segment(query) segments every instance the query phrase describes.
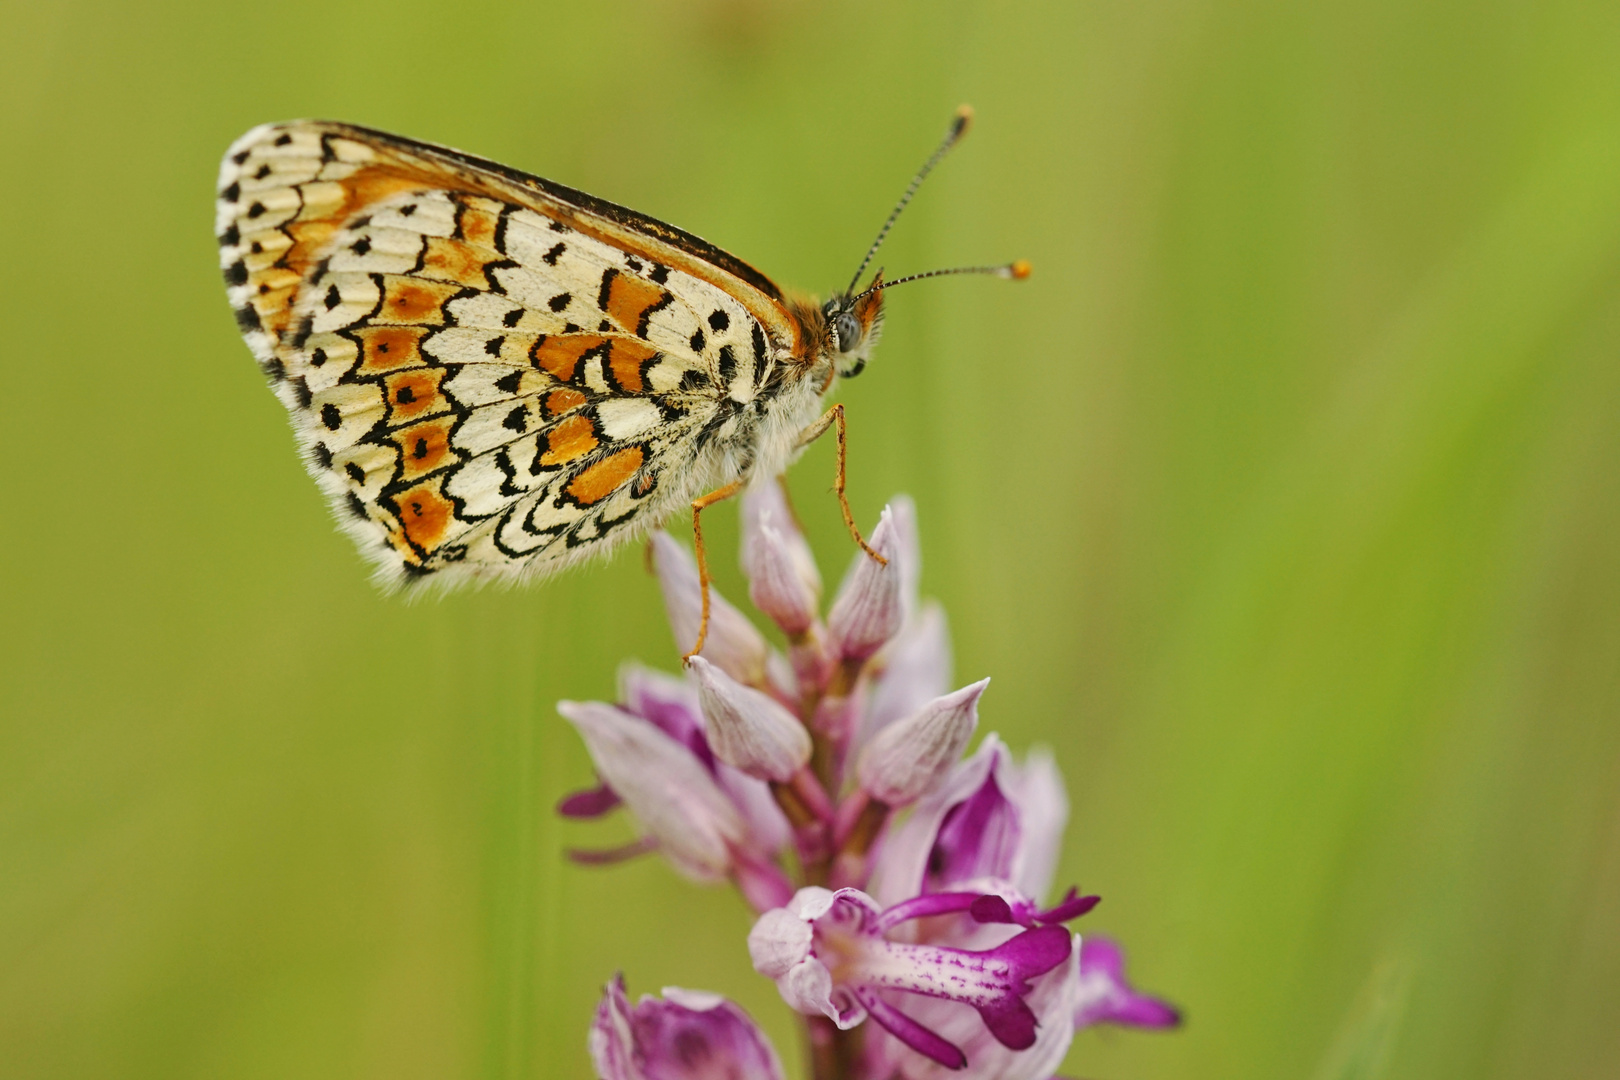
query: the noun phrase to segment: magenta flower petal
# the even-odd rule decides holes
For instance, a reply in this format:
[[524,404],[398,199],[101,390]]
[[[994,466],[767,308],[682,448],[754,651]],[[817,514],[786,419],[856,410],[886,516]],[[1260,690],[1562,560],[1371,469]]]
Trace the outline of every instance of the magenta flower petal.
[[562,799],[557,806],[557,811],[560,816],[576,819],[592,819],[603,816],[620,805],[621,801],[611,788],[604,784],[594,788],[574,793]]
[[873,1020],[911,1049],[951,1070],[962,1070],[967,1064],[967,1058],[960,1048],[905,1014],[871,991],[863,990],[855,992]]
[[1106,1023],[1160,1029],[1177,1026],[1182,1020],[1179,1011],[1169,1003],[1136,991],[1125,977],[1123,951],[1117,943],[1108,938],[1092,936],[1082,942],[1080,957],[1080,990],[1074,1018],[1075,1029]]

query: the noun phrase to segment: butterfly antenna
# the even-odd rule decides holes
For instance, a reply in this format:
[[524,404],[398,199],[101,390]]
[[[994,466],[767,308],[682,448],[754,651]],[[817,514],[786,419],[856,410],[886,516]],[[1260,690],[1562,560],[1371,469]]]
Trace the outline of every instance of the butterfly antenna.
[[1019,281],[1029,276],[1032,268],[1027,261],[1020,259],[1008,264],[989,266],[972,266],[941,269],[910,275],[890,281],[882,281],[880,273],[873,285],[851,300],[858,300],[876,291],[889,289],[902,284],[934,277],[965,274],[985,274]]
[[965,104],[958,108],[950,128],[940,144],[915,175],[904,193],[883,225],[854,275],[846,291],[852,293],[898,217],[909,203],[925,178],[949,150],[959,141],[969,128],[973,115],[973,109]]

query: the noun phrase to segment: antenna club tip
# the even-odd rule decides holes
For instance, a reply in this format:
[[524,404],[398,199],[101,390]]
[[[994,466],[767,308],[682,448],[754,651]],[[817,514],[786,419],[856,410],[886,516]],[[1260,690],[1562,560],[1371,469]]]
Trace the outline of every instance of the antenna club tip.
[[972,124],[974,113],[972,106],[964,103],[957,108],[953,121],[952,132],[953,139],[959,139],[966,134]]
[[1015,280],[1023,280],[1030,276],[1032,269],[1031,265],[1027,260],[1019,259],[1010,264],[1007,268],[1007,272],[1009,277]]

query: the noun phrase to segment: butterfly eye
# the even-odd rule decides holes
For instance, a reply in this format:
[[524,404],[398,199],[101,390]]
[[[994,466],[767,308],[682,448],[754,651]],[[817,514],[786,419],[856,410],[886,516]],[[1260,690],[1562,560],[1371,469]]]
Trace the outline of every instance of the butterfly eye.
[[852,313],[846,312],[838,316],[834,324],[838,339],[839,348],[841,352],[848,352],[852,350],[859,344],[862,334],[860,324]]

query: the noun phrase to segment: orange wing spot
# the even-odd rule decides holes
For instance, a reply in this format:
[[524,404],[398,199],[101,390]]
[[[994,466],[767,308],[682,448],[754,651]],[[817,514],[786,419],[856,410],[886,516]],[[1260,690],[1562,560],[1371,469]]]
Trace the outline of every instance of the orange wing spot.
[[553,426],[547,433],[547,450],[539,456],[540,466],[554,466],[576,459],[596,448],[598,442],[590,416],[578,415],[566,419]]
[[641,467],[644,460],[644,451],[638,447],[631,447],[613,454],[582,470],[566,487],[567,494],[581,504],[588,506],[599,502],[618,488]]
[[290,321],[289,315],[296,291],[296,285],[254,294],[251,301],[266,326],[285,331]]
[[494,237],[498,226],[501,204],[493,200],[476,197],[467,197],[460,219],[460,231],[467,243],[490,249],[495,249]]
[[411,326],[374,326],[358,329],[354,334],[360,339],[362,356],[359,374],[368,375],[411,366],[418,366],[424,363],[419,344],[427,332],[424,328]]
[[544,408],[548,418],[555,418],[572,409],[585,404],[587,399],[584,394],[576,390],[565,388],[560,388],[550,392],[545,399]]
[[452,296],[461,291],[463,286],[457,283],[426,281],[408,278],[395,277],[387,279],[383,302],[374,319],[380,323],[388,323],[442,325],[444,321],[442,306]]
[[438,484],[434,482],[419,485],[403,493],[396,498],[400,519],[405,537],[418,549],[430,553],[442,542],[454,517],[454,505],[439,493]]
[[571,334],[539,337],[530,352],[531,361],[563,383],[575,379],[579,362],[584,354],[607,343],[608,339],[600,335],[590,334]]
[[630,333],[640,333],[642,316],[651,308],[660,307],[668,302],[669,296],[664,290],[635,276],[621,273],[614,275],[609,283],[607,302],[603,306],[607,315]]
[[406,422],[440,411],[449,404],[439,393],[439,385],[446,373],[445,369],[429,367],[392,375],[385,380],[390,423]]
[[339,183],[343,190],[343,198],[340,205],[318,217],[288,225],[285,230],[294,238],[295,243],[283,261],[286,266],[301,276],[306,273],[325,244],[340,226],[368,206],[399,192],[439,186],[421,175],[406,175],[380,168],[363,168]]
[[311,220],[294,222],[286,226],[286,231],[299,251],[313,251],[324,247],[339,230],[339,222],[327,217]]
[[453,418],[445,418],[419,423],[392,434],[391,438],[401,447],[401,479],[411,480],[431,472],[453,461],[455,457],[448,444]]
[[642,393],[646,389],[642,373],[644,364],[658,355],[657,350],[640,342],[621,339],[614,339],[608,359],[613,379],[629,393]]
[[455,282],[483,290],[490,288],[484,273],[485,264],[495,261],[496,255],[486,257],[467,244],[454,240],[429,236],[426,243],[422,273],[424,277]]

